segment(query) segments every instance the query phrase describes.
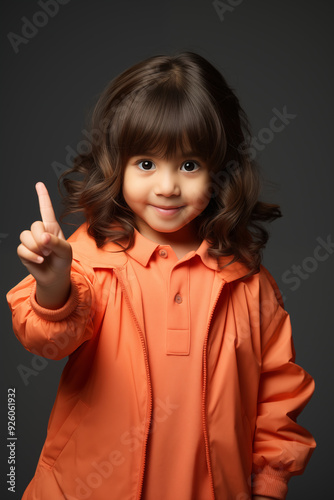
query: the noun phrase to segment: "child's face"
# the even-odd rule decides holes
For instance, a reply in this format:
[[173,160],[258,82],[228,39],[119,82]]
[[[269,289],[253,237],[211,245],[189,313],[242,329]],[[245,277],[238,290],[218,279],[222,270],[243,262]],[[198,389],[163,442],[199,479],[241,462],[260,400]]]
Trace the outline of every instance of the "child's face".
[[206,207],[210,201],[209,192],[209,186],[210,180],[208,167],[200,159],[178,155],[171,160],[167,160],[152,156],[134,156],[129,159],[125,167],[123,185],[123,195],[126,202],[134,213],[136,222],[140,232],[147,237],[157,242],[162,233],[177,233],[180,238],[189,238],[189,225]]

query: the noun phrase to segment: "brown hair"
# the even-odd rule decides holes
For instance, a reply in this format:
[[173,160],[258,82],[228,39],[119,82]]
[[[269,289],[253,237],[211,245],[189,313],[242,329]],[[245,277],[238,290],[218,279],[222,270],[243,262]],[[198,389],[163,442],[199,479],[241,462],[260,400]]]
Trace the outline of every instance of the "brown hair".
[[176,152],[191,148],[192,153],[201,158],[209,165],[212,181],[209,195],[210,203],[198,218],[198,235],[210,243],[209,253],[214,257],[229,256],[246,264],[252,274],[258,270],[261,260],[261,251],[268,239],[268,232],[262,224],[282,216],[278,206],[259,201],[260,178],[257,166],[247,153],[247,145],[251,135],[248,121],[237,97],[218,70],[198,54],[187,52],[172,56],[154,56],[133,66],[110,82],[101,95],[93,111],[91,122],[91,138],[89,151],[76,155],[72,168],[60,178],[66,190],[64,216],[83,211],[88,223],[88,232],[95,240],[99,248],[109,241],[114,241],[126,250],[133,245],[135,224],[134,215],[124,200],[122,193],[123,170],[129,157],[144,153],[172,157]]

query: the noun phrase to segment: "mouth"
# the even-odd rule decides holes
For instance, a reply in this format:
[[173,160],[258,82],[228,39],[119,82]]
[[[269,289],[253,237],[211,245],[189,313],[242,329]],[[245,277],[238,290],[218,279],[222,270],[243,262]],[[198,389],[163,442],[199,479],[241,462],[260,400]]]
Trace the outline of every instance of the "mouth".
[[179,212],[185,206],[173,206],[169,207],[163,206],[158,206],[152,205],[153,208],[159,213],[163,215],[173,215]]

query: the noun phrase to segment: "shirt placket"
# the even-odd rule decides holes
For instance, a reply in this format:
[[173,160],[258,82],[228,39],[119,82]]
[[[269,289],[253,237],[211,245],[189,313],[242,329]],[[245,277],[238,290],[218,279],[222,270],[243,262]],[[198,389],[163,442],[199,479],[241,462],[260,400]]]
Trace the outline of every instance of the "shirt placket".
[[186,262],[174,267],[170,273],[168,290],[167,311],[166,347],[166,354],[171,355],[189,355],[190,351],[190,316],[189,293],[189,264]]

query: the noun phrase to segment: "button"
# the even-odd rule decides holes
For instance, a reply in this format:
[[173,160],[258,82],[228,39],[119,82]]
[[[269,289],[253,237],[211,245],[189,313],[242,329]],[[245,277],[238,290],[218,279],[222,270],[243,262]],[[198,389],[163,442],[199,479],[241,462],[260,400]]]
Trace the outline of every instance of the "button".
[[174,300],[177,304],[181,304],[183,300],[181,295],[180,294],[176,294],[174,298]]
[[163,258],[167,258],[168,256],[168,254],[166,250],[162,249],[159,250],[159,255]]

